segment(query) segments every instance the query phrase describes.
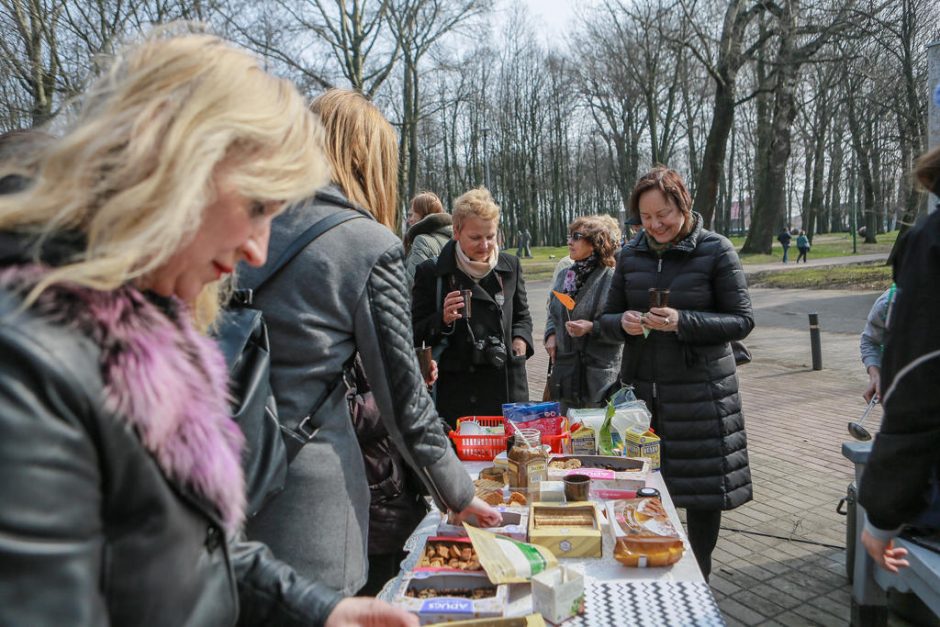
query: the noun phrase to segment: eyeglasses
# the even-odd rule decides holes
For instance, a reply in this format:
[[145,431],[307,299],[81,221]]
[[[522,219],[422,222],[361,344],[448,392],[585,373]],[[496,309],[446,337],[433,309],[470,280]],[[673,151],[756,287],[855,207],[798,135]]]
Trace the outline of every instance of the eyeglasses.
[[570,241],[578,241],[583,239],[588,240],[590,239],[588,235],[580,232],[574,232],[569,234],[567,239]]

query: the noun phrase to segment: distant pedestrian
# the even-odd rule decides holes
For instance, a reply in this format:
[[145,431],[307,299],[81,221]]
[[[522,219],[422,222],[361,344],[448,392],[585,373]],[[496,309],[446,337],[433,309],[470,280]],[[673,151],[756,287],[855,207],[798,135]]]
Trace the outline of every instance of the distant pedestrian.
[[532,258],[531,250],[530,248],[531,236],[527,228],[523,228],[518,235],[518,245],[516,253],[516,257],[522,257],[524,252],[525,258]]
[[783,248],[783,254],[782,263],[788,263],[788,253],[791,242],[792,237],[789,230],[789,226],[781,231],[777,238]]
[[804,230],[800,230],[796,243],[798,250],[798,257],[795,263],[799,263],[800,259],[802,259],[804,263],[807,263],[807,256],[811,246]]

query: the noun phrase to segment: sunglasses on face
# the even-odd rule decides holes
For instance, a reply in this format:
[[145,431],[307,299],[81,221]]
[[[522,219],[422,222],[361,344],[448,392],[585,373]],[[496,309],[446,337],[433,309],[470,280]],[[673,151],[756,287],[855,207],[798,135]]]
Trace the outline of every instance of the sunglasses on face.
[[574,232],[568,235],[568,240],[572,241],[589,240],[589,235],[579,232]]

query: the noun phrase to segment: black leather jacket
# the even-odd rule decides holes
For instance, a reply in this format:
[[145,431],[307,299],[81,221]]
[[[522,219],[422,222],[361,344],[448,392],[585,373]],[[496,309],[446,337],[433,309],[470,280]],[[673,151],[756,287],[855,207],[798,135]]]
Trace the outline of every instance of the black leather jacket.
[[[0,625],[271,625],[321,625],[342,596],[297,576],[289,567],[271,557],[264,545],[233,540],[227,543],[217,511],[184,487],[167,477],[131,427],[105,408],[99,347],[84,335],[20,307],[20,296],[0,289],[0,571]],[[9,241],[0,236],[0,272],[10,262]]]

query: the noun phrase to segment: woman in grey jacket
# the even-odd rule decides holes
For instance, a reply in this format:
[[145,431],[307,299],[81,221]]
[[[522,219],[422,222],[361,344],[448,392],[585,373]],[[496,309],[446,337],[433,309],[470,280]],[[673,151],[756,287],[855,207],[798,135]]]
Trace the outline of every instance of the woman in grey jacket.
[[[357,350],[389,436],[425,484],[440,509],[475,513],[495,524],[500,514],[474,496],[472,483],[451,448],[420,373],[413,347],[402,245],[390,228],[395,222],[397,171],[396,141],[392,127],[373,104],[357,92],[331,89],[316,99],[311,107],[325,125],[327,155],[334,184],[302,204],[293,205],[272,226],[269,256],[274,259],[309,226],[337,212],[349,212],[349,201],[363,208],[360,217],[331,229],[296,256],[255,295],[255,304],[265,313],[272,349],[271,380],[280,414],[290,421],[309,416],[308,431],[316,434],[291,463],[285,490],[249,522],[249,537],[266,541],[279,558],[349,595],[363,587],[367,577],[367,541],[370,496],[361,452],[348,409],[342,375]],[[262,271],[246,268],[240,284],[249,288]]]
[[569,408],[596,407],[602,404],[606,394],[616,383],[619,375],[623,342],[618,338],[609,338],[601,335],[599,322],[610,284],[621,234],[616,221],[608,215],[579,217],[569,225],[568,248],[573,265],[557,275],[552,291],[564,294],[573,299],[575,306],[570,312],[558,297],[552,295],[549,302],[544,344],[553,368],[549,382],[553,400],[561,401],[563,413]]

